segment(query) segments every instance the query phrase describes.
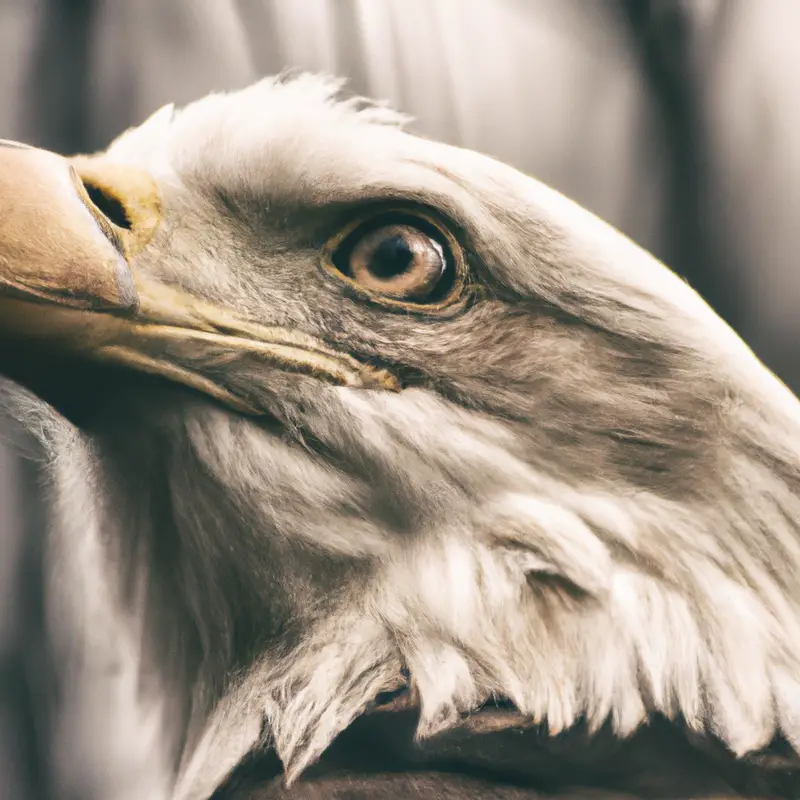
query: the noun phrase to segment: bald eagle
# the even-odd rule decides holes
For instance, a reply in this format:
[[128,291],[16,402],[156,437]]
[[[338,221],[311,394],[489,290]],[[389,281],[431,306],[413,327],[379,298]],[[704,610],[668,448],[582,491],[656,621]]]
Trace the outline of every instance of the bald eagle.
[[103,795],[204,800],[208,798],[549,797],[798,797],[800,782],[800,403],[687,284],[614,229],[544,185],[488,157],[410,135],[401,116],[383,105],[344,95],[339,81],[303,74],[161,110],[97,155],[67,158],[7,141],[0,148],[0,409],[36,436],[46,456],[48,615],[66,687],[62,713],[86,732],[63,746],[64,763],[126,747],[141,767]]

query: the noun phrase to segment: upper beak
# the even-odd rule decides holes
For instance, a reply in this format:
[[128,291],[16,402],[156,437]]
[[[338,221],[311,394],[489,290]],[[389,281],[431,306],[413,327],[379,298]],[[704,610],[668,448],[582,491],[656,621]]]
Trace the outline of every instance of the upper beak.
[[371,368],[309,336],[296,331],[259,325],[238,317],[236,313],[146,277],[136,267],[137,256],[146,251],[161,221],[162,209],[157,184],[146,172],[93,158],[69,159],[15,142],[0,139],[0,351],[9,349],[8,342],[34,343],[96,361],[114,362],[140,371],[158,374],[202,391],[245,413],[262,413],[251,379],[258,360],[289,371],[304,372],[340,385],[397,389],[396,381],[384,371]]
[[49,152],[6,140],[0,140],[0,293],[77,308],[104,309],[125,312],[135,311],[138,302],[133,278],[121,238],[114,226],[90,199],[86,189],[75,169],[68,160]]

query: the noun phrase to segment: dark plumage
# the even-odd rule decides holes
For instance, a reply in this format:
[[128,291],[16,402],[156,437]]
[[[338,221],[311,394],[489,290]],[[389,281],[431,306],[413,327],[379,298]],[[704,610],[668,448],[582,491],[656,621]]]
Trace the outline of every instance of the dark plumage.
[[[147,171],[159,203],[122,191],[121,246],[133,269],[140,306],[122,312],[54,310],[32,322],[8,299],[1,325],[26,345],[5,355],[0,413],[23,422],[47,451],[52,623],[70,689],[65,718],[82,713],[84,700],[102,701],[90,722],[95,736],[72,746],[65,760],[123,745],[140,754],[149,783],[106,787],[106,797],[208,798],[241,763],[223,798],[378,796],[589,797],[591,789],[649,797],[795,797],[800,789],[800,405],[689,287],[614,230],[542,185],[490,159],[405,134],[399,116],[378,105],[340,98],[337,82],[304,76],[205,99],[181,111],[164,109],[95,158],[74,162],[85,183],[112,195],[122,167]],[[394,225],[418,225],[432,301],[337,273],[336,253],[352,254],[359,222],[382,214]],[[377,698],[409,685],[418,701],[420,749],[411,746],[416,714],[371,710]],[[42,359],[37,325],[54,330],[67,355],[58,363]],[[292,789],[278,788],[277,761],[246,759],[251,751],[278,755]],[[364,786],[360,795],[335,788],[343,770]],[[478,732],[495,713],[517,730]],[[439,276],[427,236],[449,257]],[[487,789],[496,775],[523,788]],[[498,700],[511,711],[476,712]],[[391,777],[399,767],[432,775]]]

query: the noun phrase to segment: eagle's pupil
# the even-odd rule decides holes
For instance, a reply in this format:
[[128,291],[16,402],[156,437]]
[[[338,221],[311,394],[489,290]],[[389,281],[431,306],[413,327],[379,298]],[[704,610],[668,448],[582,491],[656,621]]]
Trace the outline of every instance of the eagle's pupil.
[[374,277],[381,279],[389,279],[405,273],[412,265],[415,255],[406,238],[398,232],[383,239],[375,249],[369,261],[369,270]]

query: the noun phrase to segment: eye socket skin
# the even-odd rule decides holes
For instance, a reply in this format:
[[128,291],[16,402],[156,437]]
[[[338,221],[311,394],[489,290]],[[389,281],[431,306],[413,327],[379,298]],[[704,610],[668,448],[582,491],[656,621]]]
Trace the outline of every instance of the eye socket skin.
[[455,237],[440,223],[423,211],[387,210],[358,218],[329,240],[323,252],[323,268],[363,298],[391,308],[425,312],[439,311],[451,306],[463,296],[466,282],[465,256]]

